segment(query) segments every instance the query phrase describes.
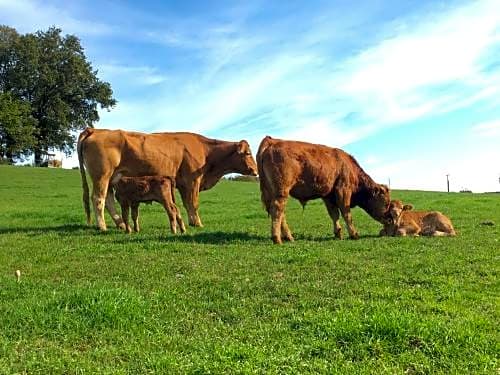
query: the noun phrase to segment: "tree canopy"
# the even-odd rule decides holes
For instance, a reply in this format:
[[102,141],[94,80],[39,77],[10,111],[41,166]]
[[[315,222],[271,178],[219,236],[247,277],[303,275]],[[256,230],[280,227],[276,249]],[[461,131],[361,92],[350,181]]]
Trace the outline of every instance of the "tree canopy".
[[42,156],[50,150],[59,150],[69,154],[74,150],[74,132],[93,125],[99,118],[98,107],[109,109],[116,104],[110,84],[99,80],[97,73],[86,58],[78,37],[71,35],[61,35],[61,30],[54,27],[47,30],[21,35],[16,30],[6,26],[0,26],[0,93],[4,107],[9,108],[8,115],[2,116],[0,123],[0,151],[5,159],[34,153],[36,165],[41,162]]

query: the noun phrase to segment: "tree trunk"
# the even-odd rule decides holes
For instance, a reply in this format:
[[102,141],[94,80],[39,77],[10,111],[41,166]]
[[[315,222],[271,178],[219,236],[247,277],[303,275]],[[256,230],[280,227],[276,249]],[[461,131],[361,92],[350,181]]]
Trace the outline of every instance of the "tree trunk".
[[34,151],[34,165],[38,167],[41,166],[42,160],[42,154],[41,150],[38,149]]

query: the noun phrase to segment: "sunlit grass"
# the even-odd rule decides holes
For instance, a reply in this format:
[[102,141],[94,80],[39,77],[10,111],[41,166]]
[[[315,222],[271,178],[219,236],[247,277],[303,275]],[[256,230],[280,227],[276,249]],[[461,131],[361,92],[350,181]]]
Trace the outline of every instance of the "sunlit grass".
[[[170,235],[166,215],[160,205],[141,206],[142,233],[127,235],[112,228],[105,234],[85,225],[78,171],[66,170],[0,167],[0,373],[337,373],[496,373],[499,369],[499,303],[500,195],[491,194],[459,194],[395,191],[393,196],[413,204],[416,208],[440,210],[451,218],[459,234],[457,238],[377,238],[381,225],[356,208],[353,220],[362,237],[357,241],[333,239],[331,222],[320,201],[310,202],[304,210],[297,202],[289,201],[287,214],[297,242],[276,246],[270,241],[270,222],[261,205],[257,183],[223,181],[213,189],[201,194],[201,215],[205,228],[188,228],[187,235]],[[22,272],[19,284],[14,275],[16,268]],[[485,221],[495,222],[493,226],[480,224]]]

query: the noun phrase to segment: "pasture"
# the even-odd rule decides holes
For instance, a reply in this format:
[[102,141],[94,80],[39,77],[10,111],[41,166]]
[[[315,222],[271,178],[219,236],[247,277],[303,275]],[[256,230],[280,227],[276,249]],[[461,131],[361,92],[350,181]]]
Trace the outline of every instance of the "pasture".
[[[186,235],[171,236],[163,208],[157,204],[141,206],[142,233],[128,235],[115,229],[106,215],[110,231],[103,233],[85,225],[79,171],[0,166],[0,373],[342,373],[351,374],[396,373],[498,373],[500,288],[498,280],[500,248],[500,195],[394,191],[391,196],[414,204],[416,209],[438,209],[451,218],[458,233],[458,238],[377,238],[381,226],[358,208],[354,210],[354,223],[361,234],[361,240],[333,240],[331,222],[321,201],[309,202],[304,211],[297,201],[288,202],[287,217],[297,242],[276,246],[270,241],[270,221],[261,205],[258,183],[223,181],[210,191],[201,193],[200,212],[205,228],[189,228]],[[18,283],[13,273],[18,268],[22,273]],[[489,219],[495,226],[480,225]]]

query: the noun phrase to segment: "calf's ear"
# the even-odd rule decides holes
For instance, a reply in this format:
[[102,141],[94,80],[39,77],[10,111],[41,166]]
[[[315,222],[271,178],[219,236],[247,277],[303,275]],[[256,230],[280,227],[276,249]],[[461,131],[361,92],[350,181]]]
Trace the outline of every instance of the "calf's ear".
[[413,205],[409,204],[407,204],[403,206],[403,211],[409,211],[413,209]]

